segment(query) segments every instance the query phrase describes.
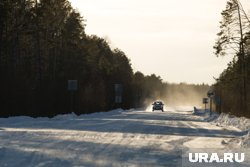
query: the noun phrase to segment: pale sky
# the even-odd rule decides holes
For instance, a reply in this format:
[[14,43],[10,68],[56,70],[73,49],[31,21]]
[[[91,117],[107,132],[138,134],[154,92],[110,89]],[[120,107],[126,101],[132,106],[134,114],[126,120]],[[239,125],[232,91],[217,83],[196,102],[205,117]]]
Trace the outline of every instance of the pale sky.
[[[113,48],[118,48],[125,52],[131,62],[134,71],[140,71],[147,75],[154,73],[161,76],[162,80],[172,83],[184,82],[191,83],[207,83],[211,84],[215,82],[213,77],[218,77],[221,72],[226,68],[227,63],[233,58],[229,56],[217,58],[214,54],[213,47],[216,39],[216,35],[219,31],[219,22],[221,19],[221,13],[226,5],[226,0],[70,0],[73,7],[79,11],[86,21],[86,33],[89,35],[94,34],[107,39]],[[250,6],[249,0],[242,0],[243,6]]]

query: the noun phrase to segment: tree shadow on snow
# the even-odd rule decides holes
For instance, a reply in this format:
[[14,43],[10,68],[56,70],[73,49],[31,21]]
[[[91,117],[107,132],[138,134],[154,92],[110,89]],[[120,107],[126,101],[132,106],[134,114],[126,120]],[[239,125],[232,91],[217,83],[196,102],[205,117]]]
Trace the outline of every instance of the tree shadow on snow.
[[[93,166],[106,167],[129,166],[136,165],[148,167],[151,166],[165,167],[166,166],[181,166],[181,155],[182,153],[180,149],[171,149],[167,152],[153,145],[151,146],[144,146],[139,148],[135,148],[131,146],[111,143],[100,143],[81,141],[76,141],[69,138],[65,139],[57,138],[51,138],[47,135],[45,139],[48,143],[40,143],[41,139],[37,138],[29,138],[32,136],[24,136],[21,141],[17,138],[12,140],[12,142],[18,143],[18,146],[9,145],[3,148],[0,148],[0,165],[11,166],[49,166],[53,167],[84,166]],[[10,139],[2,139],[1,135],[0,138],[3,142]]]
[[92,119],[75,119],[64,121],[63,120],[57,121],[52,121],[54,120],[44,122],[40,121],[42,122],[36,121],[35,125],[34,122],[28,122],[17,124],[11,124],[7,125],[1,128],[15,128],[20,129],[18,128],[37,129],[51,129],[68,130],[91,131],[95,132],[112,133],[116,132],[117,133],[132,133],[150,135],[150,134],[155,135],[165,135],[186,136],[207,137],[211,137],[230,138],[244,135],[247,132],[228,131],[221,129],[207,129],[199,127],[194,128],[188,127],[180,122],[176,122],[175,125],[171,125],[152,122],[145,122],[131,119],[119,119],[111,118],[107,119],[103,118],[94,118]]

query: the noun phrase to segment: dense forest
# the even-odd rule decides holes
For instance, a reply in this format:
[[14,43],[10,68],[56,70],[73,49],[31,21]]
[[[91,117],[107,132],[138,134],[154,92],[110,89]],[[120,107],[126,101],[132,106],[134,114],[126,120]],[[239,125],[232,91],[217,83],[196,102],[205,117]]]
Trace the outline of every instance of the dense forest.
[[[85,20],[71,5],[67,0],[1,0],[0,3],[0,108],[0,116],[4,117],[20,115],[26,115],[34,117],[43,116],[51,117],[55,115],[68,113],[73,111],[77,114],[89,113],[99,111],[106,111],[113,108],[120,107],[124,108],[141,107],[145,104],[145,99],[154,99],[160,97],[164,97],[164,94],[171,84],[164,83],[160,77],[153,74],[147,76],[140,72],[133,72],[130,62],[125,53],[119,49],[111,49],[109,43],[104,39],[94,35],[90,36],[85,33]],[[122,104],[115,104],[115,84],[122,84]],[[77,80],[77,91],[71,92],[67,89],[68,80]],[[193,85],[193,88],[199,89],[200,85]]]
[[216,56],[224,56],[233,55],[233,60],[229,63],[227,67],[217,80],[217,81],[214,87],[216,94],[214,100],[216,104],[217,111],[229,113],[240,116],[245,116],[250,117],[250,78],[249,79],[250,73],[250,20],[241,3],[237,0],[228,0],[226,5],[226,9],[222,11],[222,20],[220,23],[220,32],[217,34],[218,38],[214,47],[216,52]]

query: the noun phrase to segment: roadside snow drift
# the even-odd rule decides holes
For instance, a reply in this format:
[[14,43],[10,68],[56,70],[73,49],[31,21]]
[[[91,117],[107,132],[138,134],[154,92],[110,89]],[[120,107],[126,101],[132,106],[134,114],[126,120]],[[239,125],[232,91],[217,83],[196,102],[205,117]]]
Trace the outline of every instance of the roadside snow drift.
[[215,122],[217,126],[226,127],[236,128],[244,132],[247,135],[244,135],[240,137],[228,140],[228,141],[224,143],[229,144],[237,144],[242,147],[245,148],[250,148],[250,119],[243,117],[238,117],[231,115],[223,113],[221,113],[219,117],[215,120],[214,119],[214,124]]
[[224,113],[219,114],[215,112],[213,112],[210,114],[209,110],[200,110],[198,109],[193,111],[193,115],[195,115],[203,117],[205,121],[211,121],[211,123],[215,124],[215,125],[220,127],[233,129],[237,131],[241,131],[242,132],[242,136],[231,139],[223,140],[222,143],[226,145],[233,145],[237,147],[237,146],[241,148],[250,148],[250,119],[243,117],[238,117]]

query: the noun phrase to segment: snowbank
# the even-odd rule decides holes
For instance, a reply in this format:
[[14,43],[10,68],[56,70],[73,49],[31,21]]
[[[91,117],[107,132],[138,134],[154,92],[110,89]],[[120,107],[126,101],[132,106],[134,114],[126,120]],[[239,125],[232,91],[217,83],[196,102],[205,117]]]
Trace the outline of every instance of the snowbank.
[[116,109],[108,111],[98,112],[87,114],[83,114],[78,117],[101,117],[105,115],[106,116],[120,113],[126,111],[120,108],[119,108],[117,109]]
[[229,145],[235,144],[243,148],[250,148],[250,119],[243,117],[238,117],[231,115],[223,113],[221,113],[217,119],[213,120],[213,124],[214,122],[217,126],[226,127],[236,128],[240,130],[245,134],[247,134],[237,138],[235,138],[225,142],[224,144],[231,144]]
[[246,133],[246,135],[244,135],[241,137],[229,140],[227,143],[228,144],[237,144],[241,147],[246,148],[250,148],[250,119],[243,117],[238,117],[231,115],[223,113],[221,113],[219,117],[215,120],[214,119],[214,124],[215,122],[217,126],[228,127],[232,127],[237,128]]
[[208,110],[201,110],[194,107],[193,113],[191,114],[201,116],[205,116],[209,114]]
[[78,116],[76,114],[72,112],[73,113],[67,114],[61,114],[56,116],[51,119],[55,120],[63,120],[72,118],[76,118]]
[[52,120],[52,121],[71,120],[79,118],[83,118],[88,117],[90,118],[95,117],[101,117],[104,115],[109,116],[107,115],[112,115],[120,113],[126,111],[126,112],[130,112],[134,111],[134,109],[124,110],[120,108],[116,109],[108,111],[99,112],[88,114],[77,115],[73,112],[68,114],[60,114],[52,118],[44,117],[39,117],[35,118],[27,116],[17,116],[6,118],[0,118],[0,125],[5,123],[9,123],[16,124],[24,122],[31,122],[35,120],[38,122],[39,121],[48,121]]
[[215,120],[213,121],[219,126],[232,126],[237,128],[243,131],[250,131],[250,119],[243,117],[238,117],[231,115],[223,113],[221,113],[219,117]]
[[219,114],[216,112],[211,112],[210,114],[210,110],[206,109],[207,110],[199,109],[198,109],[194,107],[193,113],[192,113],[193,115],[202,116],[204,119],[204,121],[208,121],[209,122],[215,120],[219,117]]
[[242,137],[232,139],[228,141],[223,141],[224,144],[236,144],[244,148],[250,148],[250,119],[243,117],[238,117],[224,113],[219,114],[215,112],[213,112],[210,114],[209,110],[203,110],[195,108],[194,107],[193,115],[195,115],[200,116],[204,118],[204,121],[208,121],[214,124],[216,124],[216,126],[225,127],[238,130],[243,132],[243,133],[247,135],[240,136]]

